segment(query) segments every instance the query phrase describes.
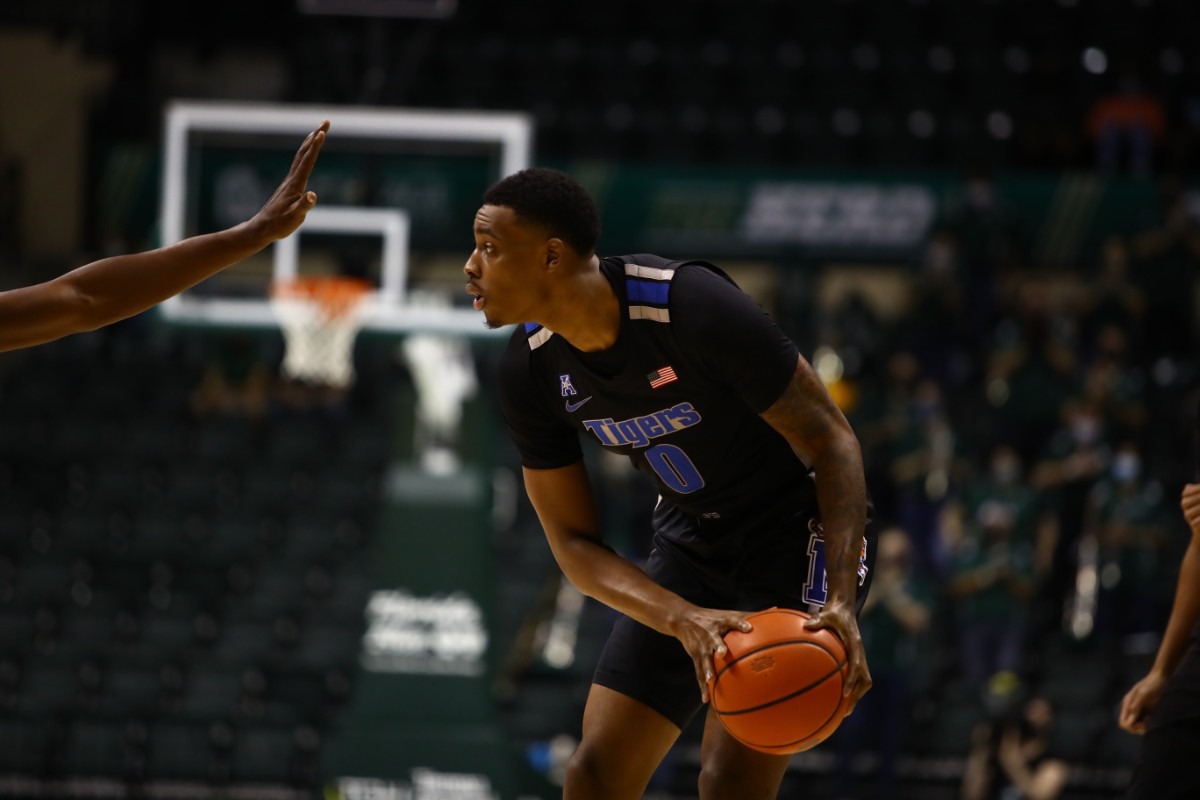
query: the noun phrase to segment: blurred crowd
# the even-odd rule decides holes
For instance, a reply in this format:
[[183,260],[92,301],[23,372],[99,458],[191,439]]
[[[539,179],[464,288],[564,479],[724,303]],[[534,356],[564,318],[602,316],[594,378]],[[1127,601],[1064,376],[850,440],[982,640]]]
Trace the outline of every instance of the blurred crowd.
[[[873,728],[883,774],[893,774],[924,680],[981,704],[1004,694],[1010,727],[978,727],[962,797],[1058,797],[1066,776],[1063,763],[1034,742],[1053,724],[1054,704],[1036,693],[1042,651],[1060,642],[1114,663],[1153,651],[1169,612],[1178,560],[1188,537],[1176,507],[1181,484],[1194,479],[1194,286],[1200,259],[1200,231],[1174,181],[1166,180],[1159,220],[1134,236],[1104,240],[1092,264],[1075,271],[1041,271],[1030,264],[1001,207],[965,204],[930,240],[907,313],[886,321],[860,296],[847,299],[821,324],[815,343],[838,352],[847,369],[833,387],[864,448],[880,539],[874,586],[860,620],[876,685],[847,725],[841,741],[852,752]],[[1041,764],[1050,763],[1041,791],[1028,788]],[[1025,781],[1024,794],[995,794]],[[1025,751],[1037,753],[1028,769],[1020,766]]]

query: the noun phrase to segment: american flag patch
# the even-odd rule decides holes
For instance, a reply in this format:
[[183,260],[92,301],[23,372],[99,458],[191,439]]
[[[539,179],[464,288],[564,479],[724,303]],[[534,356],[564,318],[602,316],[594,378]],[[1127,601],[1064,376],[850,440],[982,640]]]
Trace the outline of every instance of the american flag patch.
[[672,366],[666,366],[646,375],[651,388],[656,389],[666,384],[679,380]]

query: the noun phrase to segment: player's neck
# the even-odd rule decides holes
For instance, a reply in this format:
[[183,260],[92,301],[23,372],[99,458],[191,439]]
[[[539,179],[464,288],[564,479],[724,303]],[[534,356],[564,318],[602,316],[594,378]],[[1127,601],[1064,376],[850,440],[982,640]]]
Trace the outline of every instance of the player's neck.
[[593,256],[590,263],[571,277],[562,287],[552,305],[553,312],[545,322],[546,327],[563,337],[576,349],[586,352],[595,352],[614,346],[619,334],[621,319],[620,303],[608,279],[600,269],[598,259]]

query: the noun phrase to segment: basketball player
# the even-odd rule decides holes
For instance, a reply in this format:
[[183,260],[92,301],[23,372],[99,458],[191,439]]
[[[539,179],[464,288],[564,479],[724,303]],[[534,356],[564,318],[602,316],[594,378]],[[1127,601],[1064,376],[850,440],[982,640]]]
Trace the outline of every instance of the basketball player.
[[1132,733],[1145,734],[1141,755],[1126,796],[1130,800],[1192,800],[1200,796],[1200,774],[1193,768],[1200,753],[1200,484],[1188,484],[1183,490],[1181,500],[1183,515],[1191,530],[1192,537],[1180,567],[1174,603],[1162,641],[1150,672],[1131,688],[1122,701],[1119,722],[1121,728]]
[[[489,189],[474,221],[475,248],[466,263],[467,289],[489,328],[518,323],[501,363],[501,408],[522,460],[525,486],[559,566],[578,589],[621,612],[600,660],[585,708],[581,742],[567,768],[566,800],[640,799],[654,770],[695,712],[707,701],[715,653],[724,653],[723,634],[749,628],[748,612],[773,606],[821,609],[810,627],[832,629],[846,645],[850,667],[845,691],[853,704],[871,685],[855,615],[869,572],[866,539],[868,500],[859,445],[846,420],[806,361],[762,309],[715,266],[702,261],[671,261],[652,255],[597,257],[598,210],[581,186],[561,172],[533,167],[505,178]],[[654,513],[654,548],[642,570],[606,547],[582,456],[580,434],[629,459],[655,483],[661,497]],[[701,799],[757,800],[775,797],[790,758],[750,750],[729,736],[710,712],[702,745]]]
[[0,293],[0,351],[38,345],[75,333],[89,331],[140,313],[296,231],[316,202],[316,194],[305,187],[329,129],[328,119],[305,138],[295,157],[289,173],[260,211],[247,221],[226,230],[200,235],[144,253],[120,255],[95,261],[46,282]]

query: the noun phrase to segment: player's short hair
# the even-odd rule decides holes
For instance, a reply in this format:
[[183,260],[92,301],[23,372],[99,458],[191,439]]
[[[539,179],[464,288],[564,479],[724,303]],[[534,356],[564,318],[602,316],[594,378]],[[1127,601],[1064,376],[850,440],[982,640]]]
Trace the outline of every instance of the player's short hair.
[[593,254],[599,235],[599,215],[596,205],[583,187],[575,180],[561,171],[548,168],[534,167],[519,171],[500,180],[487,190],[483,198],[484,204],[508,207],[525,220],[545,227],[553,236],[561,239],[582,256]]

